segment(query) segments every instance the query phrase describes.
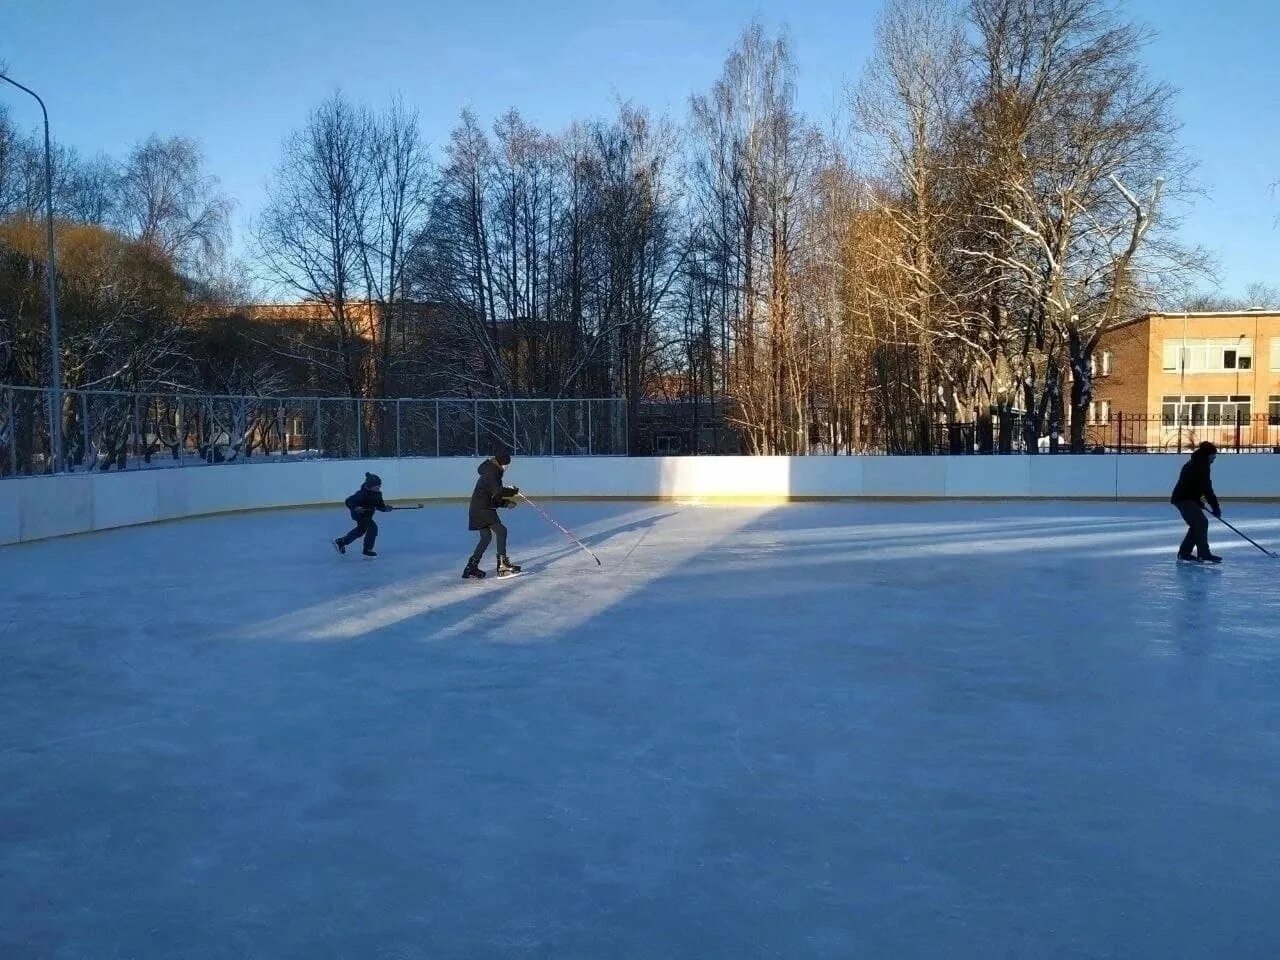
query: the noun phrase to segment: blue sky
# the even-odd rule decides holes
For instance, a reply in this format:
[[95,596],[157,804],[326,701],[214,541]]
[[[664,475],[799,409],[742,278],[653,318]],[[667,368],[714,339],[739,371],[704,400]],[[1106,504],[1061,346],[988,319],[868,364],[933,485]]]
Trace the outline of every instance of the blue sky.
[[[620,96],[683,119],[689,93],[706,88],[717,76],[725,53],[749,18],[789,27],[799,65],[801,105],[817,119],[830,114],[846,82],[856,78],[868,55],[879,0],[768,0],[752,4],[715,0],[566,0],[552,5],[499,0],[479,3],[400,0],[210,0],[193,5],[172,0],[0,0],[0,56],[14,77],[38,90],[49,102],[56,137],[85,151],[118,154],[149,133],[192,135],[204,145],[210,169],[236,201],[239,233],[257,210],[283,136],[301,123],[312,106],[336,87],[376,106],[398,92],[421,112],[425,134],[436,144],[444,142],[460,108],[470,105],[486,120],[512,105],[547,129],[608,111]],[[1212,249],[1219,256],[1224,291],[1238,293],[1251,281],[1280,282],[1280,196],[1270,186],[1280,178],[1280,7],[1271,0],[1129,0],[1122,9],[1159,32],[1148,54],[1152,74],[1179,86],[1185,145],[1200,162],[1199,179],[1208,192],[1186,219],[1185,237]],[[13,93],[2,95],[17,119],[33,111]]]

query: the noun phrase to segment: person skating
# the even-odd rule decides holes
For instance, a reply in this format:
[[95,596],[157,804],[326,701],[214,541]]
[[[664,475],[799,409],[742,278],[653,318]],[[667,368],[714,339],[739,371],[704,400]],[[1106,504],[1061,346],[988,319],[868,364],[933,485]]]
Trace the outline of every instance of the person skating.
[[497,509],[514,507],[519,488],[503,486],[502,480],[505,470],[511,461],[510,455],[503,450],[485,461],[478,468],[478,477],[469,506],[469,530],[479,531],[479,540],[463,571],[462,578],[484,579],[485,573],[478,566],[492,539],[496,536],[497,563],[496,572],[499,577],[510,576],[520,572],[521,567],[510,562],[507,553],[507,529],[498,516]]
[[373,518],[375,512],[388,512],[395,508],[384,502],[381,491],[382,481],[376,474],[366,473],[364,482],[358,490],[344,501],[356,526],[344,536],[332,541],[339,554],[345,554],[347,546],[363,536],[363,556],[371,558],[378,556],[373,548],[378,534],[378,527]]
[[1220,563],[1221,558],[1212,554],[1208,541],[1208,521],[1204,514],[1205,501],[1215,517],[1221,518],[1221,508],[1212,486],[1211,477],[1211,466],[1217,456],[1217,447],[1205,440],[1192,453],[1189,460],[1181,469],[1179,477],[1169,500],[1179,511],[1188,528],[1178,552],[1178,561]]

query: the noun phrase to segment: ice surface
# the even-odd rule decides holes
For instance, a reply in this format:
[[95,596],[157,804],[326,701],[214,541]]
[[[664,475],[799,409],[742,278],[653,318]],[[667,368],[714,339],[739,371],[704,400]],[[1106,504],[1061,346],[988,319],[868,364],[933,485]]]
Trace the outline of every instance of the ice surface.
[[[1280,567],[1214,524],[1223,569],[1178,568],[1172,558],[1183,529],[1171,506],[1156,504],[814,504],[743,508],[577,502],[550,506],[602,556],[602,570],[526,508],[510,513],[513,558],[535,574],[504,584],[457,579],[472,542],[459,505],[385,516],[377,561],[336,557],[326,541],[348,527],[343,510],[304,510],[208,518],[0,549],[0,958],[741,958],[1280,957]],[[1228,505],[1230,517],[1261,540],[1280,544],[1277,507]]]

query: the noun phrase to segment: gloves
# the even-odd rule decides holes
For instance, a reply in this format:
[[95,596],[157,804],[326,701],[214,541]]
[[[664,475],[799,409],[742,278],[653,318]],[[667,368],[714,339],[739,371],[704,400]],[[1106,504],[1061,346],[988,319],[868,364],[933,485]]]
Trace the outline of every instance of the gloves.
[[506,499],[501,502],[500,506],[504,508],[511,509],[516,507],[516,501],[512,499]]
[[1215,506],[1210,509],[1212,514],[1215,518],[1221,519],[1222,514],[1220,506]]
[[517,487],[511,487],[513,497],[520,493],[520,489]]

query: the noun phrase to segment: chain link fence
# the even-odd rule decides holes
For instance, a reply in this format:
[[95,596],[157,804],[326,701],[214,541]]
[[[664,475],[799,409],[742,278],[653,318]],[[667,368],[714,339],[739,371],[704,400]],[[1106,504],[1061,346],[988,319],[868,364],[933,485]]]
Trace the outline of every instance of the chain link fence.
[[0,476],[28,476],[55,473],[50,441],[55,429],[61,429],[63,462],[56,472],[105,471],[305,459],[482,456],[504,448],[519,456],[619,456],[627,453],[626,409],[623,399],[363,399],[320,397],[291,398],[64,390],[56,417],[49,389],[0,385]]

